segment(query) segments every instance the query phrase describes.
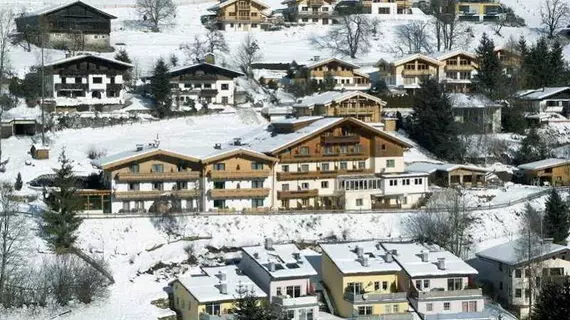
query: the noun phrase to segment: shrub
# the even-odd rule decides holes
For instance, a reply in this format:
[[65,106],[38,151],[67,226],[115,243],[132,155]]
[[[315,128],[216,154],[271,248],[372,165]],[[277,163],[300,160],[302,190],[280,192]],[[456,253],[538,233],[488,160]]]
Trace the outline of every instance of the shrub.
[[89,159],[93,160],[101,158],[105,156],[106,156],[107,152],[106,149],[96,148],[95,146],[91,146],[87,152],[87,155]]

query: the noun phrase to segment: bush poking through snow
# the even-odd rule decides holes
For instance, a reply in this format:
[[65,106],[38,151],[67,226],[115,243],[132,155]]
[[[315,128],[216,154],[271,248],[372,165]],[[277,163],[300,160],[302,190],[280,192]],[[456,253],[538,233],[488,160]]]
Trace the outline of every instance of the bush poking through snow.
[[198,264],[198,260],[195,254],[195,248],[193,244],[189,244],[184,247],[184,250],[188,256],[187,262],[191,265],[196,265]]
[[92,160],[98,159],[106,156],[107,152],[107,150],[106,149],[98,148],[94,146],[91,146],[87,152],[87,157]]

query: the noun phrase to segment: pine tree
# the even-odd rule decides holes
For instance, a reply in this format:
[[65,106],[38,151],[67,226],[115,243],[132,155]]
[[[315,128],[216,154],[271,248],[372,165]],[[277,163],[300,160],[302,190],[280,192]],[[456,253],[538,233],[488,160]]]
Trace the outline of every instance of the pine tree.
[[522,141],[519,149],[516,153],[513,162],[517,165],[542,160],[550,157],[550,152],[546,143],[540,136],[535,128],[531,128],[528,133]]
[[548,79],[548,86],[560,86],[565,85],[564,80],[564,72],[566,68],[566,65],[563,54],[563,48],[560,43],[557,39],[552,45],[548,57],[550,58],[547,60],[550,77]]
[[259,298],[255,296],[254,290],[247,290],[244,285],[237,288],[237,299],[234,306],[233,315],[236,320],[248,320],[252,319],[261,320],[270,320],[274,319],[270,306]]
[[526,57],[524,64],[526,68],[527,81],[526,81],[529,88],[538,88],[548,86],[550,74],[549,52],[548,44],[545,38],[540,38],[536,44],[531,47],[527,56]]
[[477,53],[479,67],[477,69],[477,73],[474,78],[476,91],[485,95],[494,100],[501,98],[500,95],[500,91],[501,81],[503,77],[501,64],[498,57],[494,52],[495,46],[493,40],[489,39],[485,32],[483,34],[479,46],[476,50],[476,55]]
[[542,287],[539,295],[530,315],[529,319],[534,320],[553,320],[568,319],[568,315],[570,315],[570,283],[567,279],[564,283],[546,282]]
[[458,130],[454,118],[451,103],[447,94],[443,93],[440,86],[436,80],[432,79],[428,79],[422,83],[421,87],[414,96],[413,115],[406,128],[411,138],[417,141],[420,145],[428,150],[438,157],[450,161],[461,161],[464,153],[464,149],[461,142],[458,138]]
[[23,185],[22,178],[20,172],[19,172],[17,176],[16,181],[14,185],[14,189],[17,191],[20,191],[22,189]]
[[41,216],[40,226],[41,234],[49,247],[57,253],[63,253],[70,249],[74,244],[77,238],[76,232],[83,220],[77,214],[81,207],[81,201],[77,195],[76,184],[76,178],[74,175],[72,161],[66,155],[63,150],[58,159],[60,166],[58,169],[54,169],[55,175],[54,190],[49,193],[45,200],[48,209],[43,212]]
[[168,68],[164,60],[165,59],[160,58],[157,62],[155,66],[151,80],[151,91],[157,105],[157,110],[160,117],[164,117],[170,113],[171,97],[171,92],[170,81],[168,73]]
[[555,188],[553,188],[545,204],[545,211],[543,225],[544,233],[545,237],[553,238],[553,242],[562,245],[566,245],[567,239],[570,233],[570,229],[569,210],[567,205],[561,198]]

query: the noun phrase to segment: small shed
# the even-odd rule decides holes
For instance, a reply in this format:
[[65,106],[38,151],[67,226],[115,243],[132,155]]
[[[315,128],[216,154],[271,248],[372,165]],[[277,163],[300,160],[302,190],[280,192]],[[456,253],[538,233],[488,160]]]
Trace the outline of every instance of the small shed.
[[32,145],[32,146],[30,150],[30,154],[31,154],[33,159],[40,160],[49,159],[49,154],[50,148],[46,146],[40,145]]

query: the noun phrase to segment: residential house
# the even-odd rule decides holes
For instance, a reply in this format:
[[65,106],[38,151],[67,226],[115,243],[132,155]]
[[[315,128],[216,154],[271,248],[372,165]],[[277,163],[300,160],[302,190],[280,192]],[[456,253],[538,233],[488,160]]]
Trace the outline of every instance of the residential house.
[[213,22],[219,30],[248,31],[257,31],[268,25],[267,18],[267,12],[270,8],[270,6],[258,0],[229,0],[221,2],[207,9],[215,14]]
[[47,99],[53,99],[57,108],[69,107],[79,111],[93,111],[94,106],[99,106],[122,105],[124,101],[125,86],[124,85],[123,75],[133,67],[131,64],[116,60],[96,55],[85,54],[87,55],[78,55],[55,61],[45,64],[45,91]]
[[417,89],[419,89],[424,78],[434,78],[439,82],[443,77],[443,68],[445,64],[444,62],[422,54],[414,54],[396,60],[388,64],[383,60],[379,61],[378,64],[380,70],[380,74],[385,76],[383,79],[388,86],[405,89],[408,93],[412,93]]
[[470,165],[433,163],[425,162],[415,162],[406,166],[406,171],[413,172],[423,172],[429,174],[429,183],[442,187],[453,187],[457,186],[470,187],[480,187],[486,184],[486,176],[489,172],[489,170],[484,168]]
[[356,319],[373,317],[386,320],[392,319],[413,320],[412,314],[408,312],[407,292],[398,286],[402,279],[398,279],[403,276],[401,267],[394,259],[393,252],[385,250],[378,241],[362,241],[357,242],[326,244],[321,244],[322,251],[321,264],[322,280],[331,299],[335,314],[345,318]]
[[497,133],[501,132],[502,126],[502,113],[503,103],[495,102],[484,96],[479,94],[470,95],[459,93],[451,93],[449,96],[455,121],[460,125],[464,133],[478,133],[482,134]]
[[232,315],[235,302],[240,296],[251,295],[256,298],[263,299],[267,297],[266,293],[260,288],[246,275],[235,265],[229,265],[218,267],[203,267],[200,274],[177,278],[169,284],[171,291],[170,301],[173,308],[181,320],[212,320],[233,319]]
[[465,93],[471,91],[472,80],[478,66],[476,55],[470,52],[462,50],[456,50],[454,51],[443,54],[437,56],[437,60],[438,60],[444,63],[443,68],[443,72],[442,81],[445,85],[446,91],[458,93]]
[[362,3],[366,12],[376,15],[380,18],[393,18],[398,15],[407,14],[411,13],[412,1],[408,0],[363,0]]
[[326,81],[334,81],[334,90],[370,90],[370,82],[369,75],[358,70],[360,67],[349,62],[336,58],[332,58],[321,60],[317,57],[315,57],[313,62],[303,66],[300,66],[294,75],[294,81],[305,81],[314,80],[319,84],[326,83]]
[[194,65],[186,66],[176,67],[168,71],[171,86],[172,98],[175,103],[180,106],[184,105],[193,101],[196,103],[204,102],[217,104],[230,105],[234,105],[235,87],[234,79],[245,74],[212,64],[206,63],[199,63]]
[[345,91],[341,92],[330,91],[299,99],[293,106],[294,116],[305,116],[352,117],[365,122],[379,124],[381,121],[382,108],[387,104],[382,100],[367,93],[356,91]]
[[333,24],[335,16],[334,9],[337,0],[286,0],[281,3],[287,5],[287,8],[285,14],[289,16],[289,22],[293,22],[307,24],[320,24],[324,25]]
[[24,14],[24,15],[15,19],[17,30],[22,35],[25,40],[35,44],[41,46],[65,49],[82,50],[90,50],[107,51],[111,50],[110,42],[111,20],[117,18],[81,1],[75,1],[73,2],[47,8],[36,12]]
[[526,317],[529,311],[531,299],[536,302],[537,288],[543,282],[549,281],[566,280],[570,274],[570,248],[552,243],[551,239],[537,240],[530,256],[525,250],[521,251],[522,239],[518,239],[480,251],[475,254],[477,258],[471,263],[480,272],[478,276],[481,281],[492,285],[497,300],[507,308],[513,311],[522,318]]
[[456,4],[456,13],[459,20],[468,21],[496,21],[500,19],[504,15],[504,11],[501,5],[498,0],[458,0]]
[[508,48],[504,46],[495,46],[494,51],[501,63],[503,67],[503,71],[508,74],[514,69],[519,69],[521,65],[522,61],[522,57],[519,52],[511,48]]
[[546,87],[537,89],[520,91],[517,93],[518,99],[527,109],[527,111],[534,113],[556,113],[561,114],[567,117],[570,116],[570,87]]
[[410,303],[416,312],[420,314],[421,318],[426,320],[445,319],[463,319],[468,320],[491,319],[490,315],[484,311],[484,299],[481,289],[473,288],[473,277],[477,275],[477,271],[455,255],[436,246],[428,246],[412,243],[381,243],[382,247],[393,255],[393,259],[399,264],[403,271],[403,276],[398,278],[398,291],[408,291]]
[[313,320],[318,319],[319,308],[318,299],[315,293],[314,278],[318,275],[307,259],[294,244],[274,244],[272,239],[266,239],[264,245],[242,247],[242,258],[239,265],[240,269],[246,274],[266,293],[271,304],[279,311],[287,315],[288,319],[301,320]]
[[551,158],[519,165],[518,168],[523,182],[532,185],[548,185],[553,186],[570,185],[570,160],[564,159]]

